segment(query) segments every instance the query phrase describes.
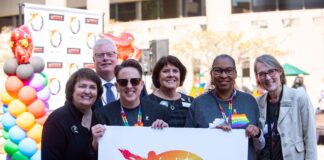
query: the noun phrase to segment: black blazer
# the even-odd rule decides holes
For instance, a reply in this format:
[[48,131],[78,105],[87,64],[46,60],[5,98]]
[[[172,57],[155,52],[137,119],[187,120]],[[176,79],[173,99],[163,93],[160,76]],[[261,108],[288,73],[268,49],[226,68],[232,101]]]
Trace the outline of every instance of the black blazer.
[[[120,116],[121,110],[120,105],[120,100],[119,100],[112,102],[103,107],[97,109],[95,112],[98,123],[107,125],[118,126],[123,126],[123,123],[121,115]],[[144,126],[151,126],[153,122],[157,119],[161,119],[167,123],[168,123],[168,118],[167,111],[166,107],[163,106],[151,101],[140,98],[141,103],[142,115],[142,119]]]

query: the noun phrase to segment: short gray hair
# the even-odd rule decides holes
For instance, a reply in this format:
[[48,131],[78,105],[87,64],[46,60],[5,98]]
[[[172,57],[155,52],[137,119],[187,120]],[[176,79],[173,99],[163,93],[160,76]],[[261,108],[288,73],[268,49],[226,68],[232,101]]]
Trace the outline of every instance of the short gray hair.
[[105,38],[100,38],[100,39],[96,41],[93,47],[93,54],[95,52],[96,48],[100,46],[101,45],[109,45],[113,46],[115,51],[117,52],[117,48],[114,42],[109,39]]
[[[285,73],[283,68],[276,58],[273,56],[269,54],[264,54],[256,58],[256,59],[254,63],[254,68],[255,76],[257,76],[257,69],[256,64],[259,63],[265,64],[266,66],[273,67],[278,70],[282,72],[282,75],[280,76],[280,80],[282,84],[286,84],[286,80]],[[261,84],[258,81],[257,79],[257,84]]]

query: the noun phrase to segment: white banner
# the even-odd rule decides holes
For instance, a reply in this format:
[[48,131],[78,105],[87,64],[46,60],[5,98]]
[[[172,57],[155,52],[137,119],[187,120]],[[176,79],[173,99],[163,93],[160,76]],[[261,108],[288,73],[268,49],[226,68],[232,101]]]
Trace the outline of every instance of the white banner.
[[51,94],[49,101],[50,110],[53,110],[63,105],[65,100],[65,85],[68,78],[76,69],[85,67],[89,68],[93,68],[92,52],[92,48],[96,39],[98,38],[98,34],[103,32],[103,13],[77,9],[60,8],[24,3],[24,22],[29,28],[32,35],[34,46],[34,50],[33,55],[42,57],[45,61],[45,68],[44,72],[48,77]]
[[184,128],[166,128],[162,130],[158,130],[147,127],[135,127],[113,126],[106,126],[106,131],[103,137],[99,141],[99,160],[142,160],[146,159],[151,160],[157,160],[161,159],[168,160],[174,160],[178,159],[189,160],[202,160],[200,159],[209,160],[219,159],[234,160],[243,160],[248,158],[248,139],[245,135],[245,130],[241,129],[235,129],[229,132],[226,132],[219,129]]

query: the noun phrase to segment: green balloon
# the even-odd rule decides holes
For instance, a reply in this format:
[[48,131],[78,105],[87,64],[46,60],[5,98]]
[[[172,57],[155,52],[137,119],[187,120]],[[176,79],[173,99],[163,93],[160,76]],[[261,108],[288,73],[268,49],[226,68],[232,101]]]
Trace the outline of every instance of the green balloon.
[[14,154],[11,158],[11,160],[29,160],[29,158],[25,156],[19,151],[18,151],[15,153]]
[[2,134],[3,138],[7,140],[9,137],[9,136],[8,132],[3,129],[2,132]]
[[44,86],[47,86],[48,84],[48,80],[47,76],[43,73],[40,74],[43,76],[44,80]]
[[8,140],[5,141],[4,145],[4,149],[7,154],[12,155],[16,152],[18,151],[18,145],[12,142],[8,139]]

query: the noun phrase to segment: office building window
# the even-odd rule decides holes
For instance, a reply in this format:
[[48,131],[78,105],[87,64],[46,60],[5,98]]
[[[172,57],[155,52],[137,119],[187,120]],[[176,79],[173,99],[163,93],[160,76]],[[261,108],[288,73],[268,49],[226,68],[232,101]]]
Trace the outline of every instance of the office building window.
[[135,20],[136,18],[136,3],[134,2],[130,2],[128,3],[121,3],[111,4],[110,7],[110,18],[119,21],[128,21]]
[[156,0],[150,0],[148,1],[143,1],[142,4],[142,19],[145,20],[157,19],[158,17],[158,1]]
[[250,5],[251,7],[251,0],[232,0],[232,13],[246,13],[251,12]]
[[303,0],[279,0],[279,10],[291,10],[298,9],[302,9],[303,5]]
[[320,8],[324,8],[324,0],[305,0],[305,8],[309,9]]
[[179,4],[177,0],[157,0],[160,12],[159,16],[161,19],[170,18],[175,18],[179,17]]
[[183,12],[183,16],[186,17],[200,16],[204,16],[205,14],[204,10],[206,9],[205,6],[205,0],[182,0]]
[[276,0],[252,0],[252,10],[255,12],[273,11],[276,10]]

